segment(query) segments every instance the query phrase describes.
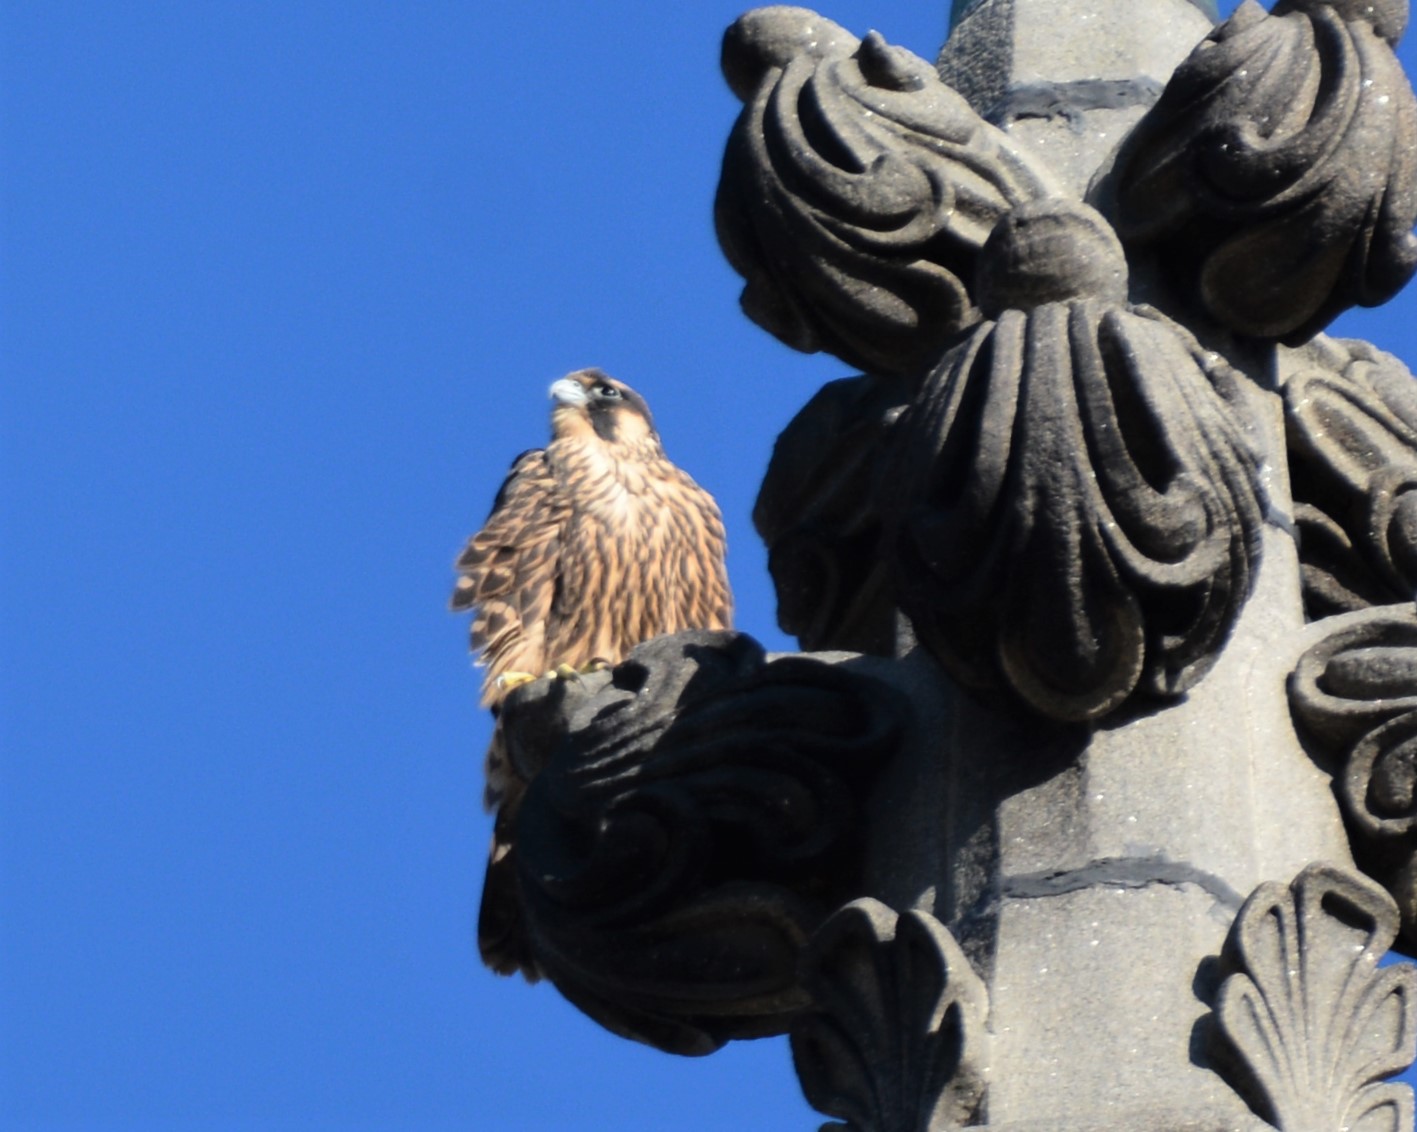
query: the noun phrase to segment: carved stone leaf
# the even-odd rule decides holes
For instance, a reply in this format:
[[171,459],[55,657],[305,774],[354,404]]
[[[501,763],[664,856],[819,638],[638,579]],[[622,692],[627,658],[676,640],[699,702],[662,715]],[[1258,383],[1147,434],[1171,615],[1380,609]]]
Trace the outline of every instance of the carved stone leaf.
[[1233,371],[1182,328],[1149,309],[1124,306],[1125,272],[1115,238],[1091,209],[1053,204],[1020,210],[1001,223],[981,267],[981,302],[992,317],[946,354],[898,425],[898,461],[887,477],[882,502],[893,536],[889,545],[896,589],[920,641],[966,685],[984,692],[1010,690],[1041,714],[1060,721],[1098,719],[1140,689],[1162,696],[1178,696],[1209,670],[1248,597],[1258,553],[1262,511],[1258,463],[1234,405]]
[[877,900],[863,898],[845,906],[819,929],[803,958],[803,979],[814,1004],[792,1027],[794,1063],[809,1102],[820,1111],[847,1121],[823,1126],[855,1132],[943,1132],[963,1125],[975,1114],[984,1091],[987,992],[948,930],[928,913],[914,909],[899,915]]
[[771,6],[741,16],[724,37],[723,66],[730,85],[746,105],[728,141],[716,205],[717,234],[728,260],[746,280],[741,302],[747,315],[796,350],[827,350],[851,364],[878,373],[915,373],[934,360],[949,338],[978,317],[968,292],[977,252],[997,218],[1014,205],[1048,194],[1048,180],[1016,154],[1003,133],[986,123],[938,77],[929,63],[871,33],[863,41],[807,9]]
[[1404,951],[1417,943],[1417,610],[1409,606],[1336,617],[1322,623],[1329,632],[1303,655],[1289,683],[1292,710],[1335,773],[1335,786],[1357,863],[1394,895],[1402,914]]
[[1283,390],[1294,496],[1298,504],[1306,607],[1311,617],[1408,600],[1417,589],[1417,382],[1402,361],[1364,342],[1318,339],[1310,350],[1315,362],[1290,376]]
[[1413,1122],[1413,1095],[1407,1085],[1379,1083],[1410,1065],[1417,1051],[1417,968],[1404,964],[1378,969],[1378,962],[1394,939],[1399,915],[1388,896],[1371,881],[1329,865],[1310,865],[1288,888],[1274,882],[1261,885],[1240,910],[1226,944],[1222,962],[1231,972],[1221,987],[1216,1008],[1219,1038],[1215,1052],[1221,1070],[1244,1094],[1258,1113],[1284,1132],[1331,1132],[1335,1129],[1406,1132]]
[[1417,101],[1391,48],[1406,24],[1407,0],[1360,3],[1307,0],[1276,4],[1272,16],[1248,0],[1178,67],[1157,105],[1133,131],[1116,163],[1116,225],[1124,242],[1157,246],[1161,265],[1184,295],[1193,295],[1210,315],[1236,332],[1294,343],[1306,340],[1354,304],[1372,306],[1390,300],[1417,269],[1417,242],[1410,233],[1417,216]]
[[752,516],[769,552],[768,566],[776,588],[778,623],[807,649],[843,649],[890,656],[896,648],[896,606],[881,551],[882,524],[876,504],[881,467],[891,449],[895,424],[914,390],[902,379],[867,375],[830,382],[817,393],[779,436]]
[[532,781],[515,824],[517,875],[527,935],[540,968],[574,1004],[615,1032],[676,1053],[705,1054],[730,1039],[782,1032],[805,999],[795,975],[799,951],[821,917],[853,891],[860,802],[870,778],[897,743],[906,710],[902,698],[883,685],[805,656],[767,661],[758,644],[742,634],[700,631],[656,639],[636,648],[603,688],[575,708],[563,741]]

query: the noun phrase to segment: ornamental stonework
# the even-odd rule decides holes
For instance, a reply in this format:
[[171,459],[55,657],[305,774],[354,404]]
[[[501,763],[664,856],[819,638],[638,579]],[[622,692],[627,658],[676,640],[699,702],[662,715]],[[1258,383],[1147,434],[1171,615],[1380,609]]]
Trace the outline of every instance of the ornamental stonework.
[[845,368],[783,426],[755,507],[784,627],[805,651],[767,655],[748,633],[712,625],[656,637],[591,669],[531,680],[501,701],[505,754],[525,792],[498,824],[507,852],[491,924],[516,961],[613,1032],[675,1054],[708,1054],[732,1040],[787,1033],[806,1098],[842,1128],[861,1132],[1412,1129],[1412,1090],[1390,1081],[1417,1053],[1414,968],[1377,965],[1388,949],[1417,953],[1417,390],[1407,366],[1378,346],[1323,333],[1343,310],[1394,301],[1417,268],[1417,102],[1392,50],[1407,26],[1407,0],[1246,0],[1223,22],[1204,0],[956,0],[951,38],[934,62],[801,7],[750,10],[725,33],[722,70],[742,109],[728,134],[713,216],[748,318],[795,350],[833,354]]

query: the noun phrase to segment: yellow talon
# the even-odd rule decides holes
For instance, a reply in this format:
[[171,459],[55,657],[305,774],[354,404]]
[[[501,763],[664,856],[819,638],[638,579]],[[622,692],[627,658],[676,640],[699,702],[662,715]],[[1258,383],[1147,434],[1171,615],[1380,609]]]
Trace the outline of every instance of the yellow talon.
[[496,682],[497,687],[504,692],[535,681],[538,677],[534,674],[521,671],[509,671],[498,676]]
[[609,662],[597,657],[578,667],[573,666],[567,662],[558,663],[554,668],[548,670],[543,674],[543,678],[569,680],[573,681],[578,680],[583,676],[596,672],[606,670],[612,667]]

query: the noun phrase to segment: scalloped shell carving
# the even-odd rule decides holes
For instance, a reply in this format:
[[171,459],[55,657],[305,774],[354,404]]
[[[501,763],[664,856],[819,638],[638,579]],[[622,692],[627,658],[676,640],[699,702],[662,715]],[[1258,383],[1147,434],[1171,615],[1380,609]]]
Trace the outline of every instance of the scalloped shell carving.
[[875,899],[863,898],[846,905],[819,929],[803,958],[803,983],[812,995],[813,1005],[792,1028],[792,1047],[795,1064],[808,1100],[816,1109],[847,1121],[823,1127],[854,1132],[940,1132],[966,1124],[975,1113],[985,1092],[987,991],[948,930],[928,912],[912,910],[899,914]]
[[1215,1047],[1222,1072],[1234,1081],[1258,1113],[1283,1132],[1327,1132],[1350,1128],[1364,1132],[1405,1132],[1413,1126],[1413,1092],[1407,1085],[1380,1082],[1410,1066],[1417,1049],[1417,969],[1408,963],[1379,969],[1378,963],[1395,936],[1398,914],[1389,897],[1367,879],[1326,864],[1311,865],[1288,887],[1272,882],[1258,887],[1237,915],[1222,960],[1232,972],[1221,987],[1216,1006],[1219,1040]]

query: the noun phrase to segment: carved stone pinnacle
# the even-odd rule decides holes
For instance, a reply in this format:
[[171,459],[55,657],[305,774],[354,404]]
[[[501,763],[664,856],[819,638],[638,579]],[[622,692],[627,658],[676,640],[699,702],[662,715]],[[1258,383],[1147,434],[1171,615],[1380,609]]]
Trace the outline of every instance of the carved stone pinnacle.
[[1389,301],[1417,270],[1417,103],[1392,51],[1407,24],[1407,0],[1246,0],[1224,24],[1192,0],[955,0],[953,33],[937,64],[800,7],[762,7],[737,19],[723,40],[723,73],[743,106],[727,143],[714,217],[748,317],[794,349],[833,353],[851,372],[820,390],[780,434],[755,510],[786,628],[811,652],[771,657],[744,634],[692,632],[648,641],[611,672],[555,699],[533,686],[510,696],[504,720],[511,757],[531,782],[514,824],[506,928],[567,998],[614,1031],[676,1053],[708,1053],[729,1040],[788,1032],[808,1100],[854,1132],[941,1132],[966,1126],[1025,1132],[1412,1129],[1412,1091],[1387,1082],[1417,1050],[1417,974],[1376,964],[1387,947],[1417,948],[1417,390],[1404,364],[1374,347],[1321,334],[1342,310]]

